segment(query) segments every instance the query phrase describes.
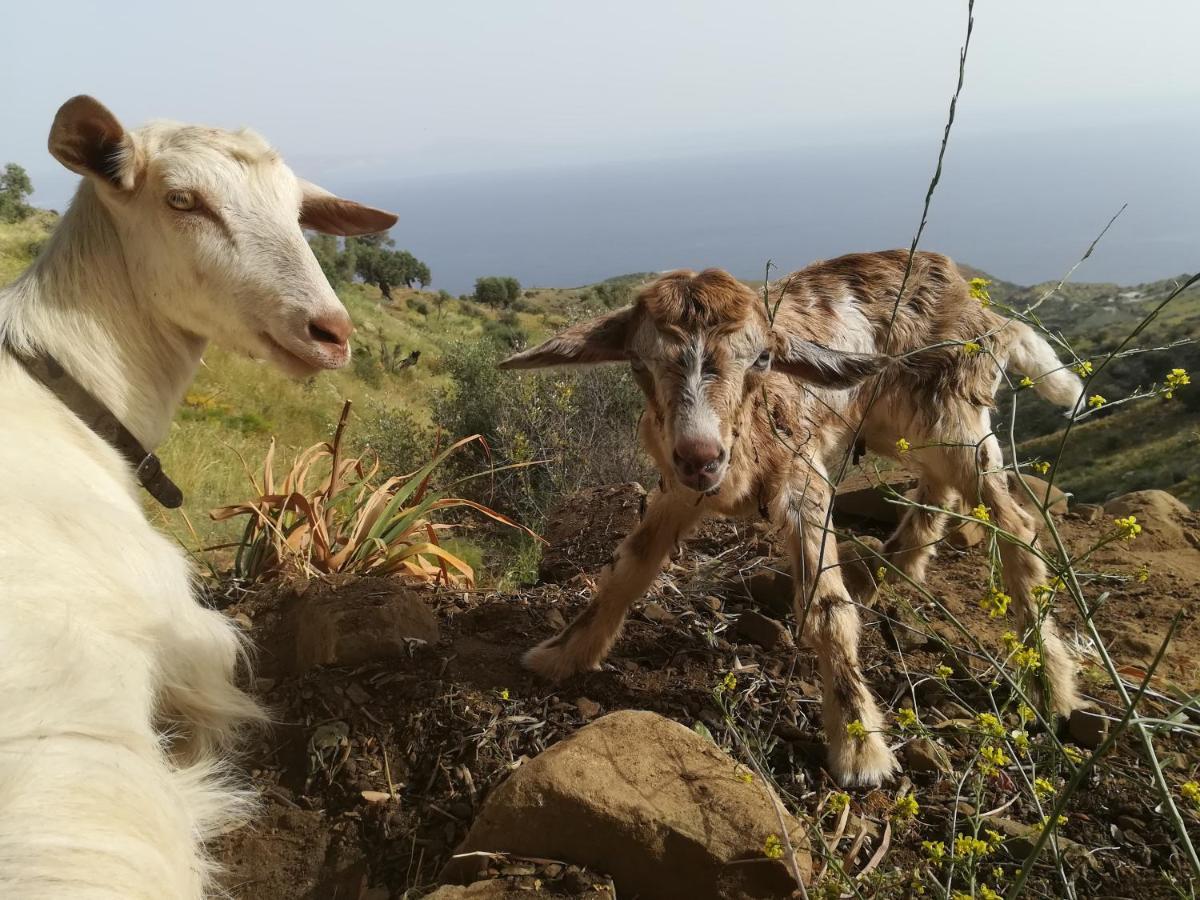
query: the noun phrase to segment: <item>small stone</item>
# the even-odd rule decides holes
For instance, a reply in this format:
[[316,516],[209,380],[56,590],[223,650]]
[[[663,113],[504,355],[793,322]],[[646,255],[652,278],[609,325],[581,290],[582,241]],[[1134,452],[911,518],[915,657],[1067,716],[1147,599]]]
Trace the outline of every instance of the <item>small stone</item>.
[[252,629],[253,625],[252,621],[249,616],[244,613],[238,612],[233,618],[236,624],[244,630],[249,631]]
[[1072,510],[1074,516],[1079,520],[1086,524],[1094,524],[1100,520],[1104,513],[1104,508],[1097,504],[1081,503],[1075,505]]
[[718,597],[714,595],[709,595],[702,598],[701,603],[709,609],[715,612],[721,610],[724,602]]
[[936,772],[947,773],[952,770],[949,757],[945,750],[932,741],[926,738],[919,738],[905,745],[901,752],[903,762],[906,770],[916,773],[932,773]]
[[564,616],[560,610],[552,607],[546,614],[546,621],[551,627],[557,630],[561,630],[566,627],[566,621]]
[[577,709],[584,718],[589,720],[598,716],[602,710],[600,704],[586,697],[581,697],[577,699],[575,704]]
[[648,602],[644,605],[643,614],[649,621],[665,624],[669,624],[676,621],[676,616],[659,604],[654,602]]
[[358,682],[352,682],[346,689],[346,694],[349,699],[360,706],[365,704],[370,700],[370,695]]
[[750,610],[743,613],[738,620],[736,631],[737,637],[759,645],[769,651],[784,646],[789,646],[793,644],[791,633],[783,624],[756,611]]
[[1106,739],[1109,729],[1109,723],[1108,719],[1093,711],[1080,708],[1073,710],[1068,721],[1068,731],[1072,740],[1080,746],[1090,750],[1096,749]]

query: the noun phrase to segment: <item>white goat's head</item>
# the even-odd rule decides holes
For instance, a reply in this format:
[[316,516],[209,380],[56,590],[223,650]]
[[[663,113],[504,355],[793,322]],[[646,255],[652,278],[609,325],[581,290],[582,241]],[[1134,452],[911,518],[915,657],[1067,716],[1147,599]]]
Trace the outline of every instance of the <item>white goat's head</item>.
[[703,493],[717,489],[728,471],[739,426],[773,370],[812,386],[839,389],[849,387],[880,371],[884,357],[840,352],[825,346],[830,336],[824,332],[799,336],[770,321],[761,298],[726,272],[710,268],[702,272],[676,271],[662,276],[642,289],[634,305],[569,328],[538,346],[503,361],[500,368],[526,368],[628,362],[643,393],[662,446],[681,485]]
[[265,141],[254,133],[159,122],[128,132],[104,106],[87,95],[68,100],[59,110],[49,136],[49,150],[63,165],[87,178],[83,190],[93,190],[115,223],[134,291],[180,328],[230,349],[273,361],[288,374],[303,376],[324,368],[339,368],[349,360],[350,317],[329,285],[303,235],[302,228],[340,236],[382,232],[394,225],[397,216],[341,199],[296,177]]

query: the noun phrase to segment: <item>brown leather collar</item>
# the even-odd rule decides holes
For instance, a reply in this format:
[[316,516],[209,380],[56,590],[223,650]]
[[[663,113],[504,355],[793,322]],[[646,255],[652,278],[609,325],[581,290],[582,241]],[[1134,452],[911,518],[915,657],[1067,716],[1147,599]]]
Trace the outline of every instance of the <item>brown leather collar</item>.
[[13,354],[31,376],[49,390],[97,435],[112,445],[131,466],[138,481],[163,507],[174,509],[182,505],[183,493],[163,472],[160,461],[155,454],[146,450],[135,437],[106,406],[83,387],[49,354],[24,355],[5,343],[4,349]]

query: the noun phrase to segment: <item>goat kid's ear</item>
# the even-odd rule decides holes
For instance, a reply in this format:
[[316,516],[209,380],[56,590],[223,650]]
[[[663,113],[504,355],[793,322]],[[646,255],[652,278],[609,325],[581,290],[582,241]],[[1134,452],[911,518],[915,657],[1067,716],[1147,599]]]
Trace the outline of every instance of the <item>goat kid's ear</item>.
[[890,359],[886,356],[854,353],[834,350],[817,343],[793,337],[786,337],[772,362],[773,369],[807,383],[829,388],[842,389],[851,387],[874,375],[878,374],[889,365]]
[[48,143],[50,153],[67,168],[79,174],[94,178],[103,183],[122,190],[132,190],[136,183],[142,161],[133,138],[107,108],[90,96],[80,95],[70,99],[59,108],[51,128]]
[[304,228],[328,235],[353,236],[386,232],[397,223],[398,215],[340,198],[311,183],[301,179],[302,197],[300,224]]
[[571,327],[538,346],[512,356],[498,364],[501,369],[533,369],[560,366],[579,366],[628,361],[629,356],[625,348],[634,314],[634,307],[629,307]]

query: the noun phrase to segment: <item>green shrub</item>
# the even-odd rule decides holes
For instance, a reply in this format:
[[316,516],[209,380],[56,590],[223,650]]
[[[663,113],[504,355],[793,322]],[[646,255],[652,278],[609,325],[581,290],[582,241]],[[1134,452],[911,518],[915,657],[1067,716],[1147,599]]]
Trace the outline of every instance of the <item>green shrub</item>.
[[[636,431],[642,399],[625,368],[600,368],[576,374],[503,372],[495,368],[505,351],[488,339],[460,345],[445,356],[444,363],[452,384],[435,402],[436,419],[452,437],[481,433],[487,442],[496,471],[492,479],[477,479],[462,489],[464,493],[513,516],[531,527],[540,527],[549,508],[561,497],[585,486],[646,478],[651,468],[637,450]],[[473,456],[463,453],[459,464],[474,472],[483,461],[480,449],[472,449]]]

